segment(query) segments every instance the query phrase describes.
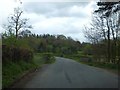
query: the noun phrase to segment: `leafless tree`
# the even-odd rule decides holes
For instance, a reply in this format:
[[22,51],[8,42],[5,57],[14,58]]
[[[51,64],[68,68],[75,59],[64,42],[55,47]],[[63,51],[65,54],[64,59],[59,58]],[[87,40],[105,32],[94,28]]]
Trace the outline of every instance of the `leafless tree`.
[[11,35],[12,33],[15,34],[16,38],[18,38],[19,32],[20,31],[32,28],[32,26],[27,24],[28,20],[29,19],[23,18],[22,17],[23,12],[19,7],[14,9],[14,14],[10,15],[8,18],[8,22],[5,26],[5,27]]
[[92,22],[89,27],[87,26],[85,26],[84,31],[85,37],[89,39],[92,43],[97,43],[103,39],[107,40],[106,39],[106,31],[103,18],[99,15],[94,15],[92,19]]

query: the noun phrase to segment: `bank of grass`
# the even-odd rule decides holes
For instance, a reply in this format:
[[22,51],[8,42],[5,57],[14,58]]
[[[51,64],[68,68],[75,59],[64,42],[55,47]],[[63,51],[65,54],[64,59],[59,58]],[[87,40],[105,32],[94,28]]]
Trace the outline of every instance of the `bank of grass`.
[[[6,63],[6,65],[2,65],[2,87],[5,88],[10,87],[14,82],[16,80],[26,73],[26,72],[34,69],[39,68],[44,64],[46,64],[44,59],[43,58],[43,54],[39,53],[35,54],[34,53],[34,57],[33,61],[28,63],[23,61],[20,61],[16,63],[10,62]],[[53,58],[51,58],[51,62],[47,62],[47,64],[50,64],[55,62],[55,59]]]
[[110,72],[114,73],[118,75],[119,74],[120,76],[120,69],[118,64],[109,63],[97,62],[83,62],[79,61],[80,63],[87,64],[87,65],[97,67],[102,68]]
[[16,63],[10,62],[9,62],[5,65],[6,66],[2,65],[2,87],[4,88],[8,87],[17,79],[26,71],[36,67],[36,65],[32,63],[27,63],[23,61],[20,61]]
[[89,62],[84,62],[80,60],[80,56],[70,55],[66,55],[63,57],[69,58],[83,64],[87,64],[87,65],[101,68],[105,69],[116,74],[120,74],[120,68],[118,64],[109,63],[99,62],[91,62],[93,61]]

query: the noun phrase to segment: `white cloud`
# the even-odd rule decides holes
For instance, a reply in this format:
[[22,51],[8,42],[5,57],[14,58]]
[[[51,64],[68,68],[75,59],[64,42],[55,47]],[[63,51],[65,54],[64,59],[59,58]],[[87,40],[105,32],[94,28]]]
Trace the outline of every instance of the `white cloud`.
[[3,23],[4,25],[7,21],[7,17],[15,10],[13,8],[17,6],[18,4],[13,1],[15,0],[1,0],[0,3],[0,15],[1,13],[0,22],[0,33],[3,32],[4,32],[4,30],[2,26],[3,26]]
[[[25,2],[90,2],[90,1],[93,1],[93,0],[35,0],[33,1],[33,0],[20,0]],[[95,1],[95,0],[94,0]],[[116,0],[115,0],[116,1]]]
[[33,24],[46,20],[45,19],[47,18],[45,16],[41,14],[31,13],[24,12],[23,17],[24,18],[28,18],[32,25]]
[[[48,34],[46,33],[53,34],[63,34],[67,36],[70,36],[75,39],[79,39],[81,41],[86,41],[82,32],[83,26],[89,23],[91,19],[91,15],[95,7],[96,2],[90,1],[92,2],[76,2],[68,3],[64,2],[56,3],[55,2],[51,3],[45,2],[47,3],[31,2],[33,3],[27,2],[23,3],[21,6],[22,9],[24,9],[24,12],[23,17],[28,18],[30,19],[30,23],[33,27],[32,33],[43,34]],[[17,6],[16,5],[15,1],[11,0],[13,1],[11,2],[7,0],[2,0],[2,5],[0,2],[0,13],[2,13],[2,19],[0,19],[0,21],[5,21],[8,15],[12,12],[13,12],[13,8]],[[0,22],[0,25],[2,25],[3,22]],[[7,6],[3,5],[7,3]],[[0,30],[1,33],[2,31],[2,30]],[[2,8],[4,9],[1,9]],[[1,27],[0,28],[1,29]]]

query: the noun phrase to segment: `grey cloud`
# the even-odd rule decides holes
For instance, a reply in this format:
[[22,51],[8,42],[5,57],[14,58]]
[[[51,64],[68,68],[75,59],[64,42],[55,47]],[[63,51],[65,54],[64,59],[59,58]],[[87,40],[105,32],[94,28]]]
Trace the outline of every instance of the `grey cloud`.
[[23,5],[23,6],[25,10],[29,13],[34,13],[41,14],[45,14],[45,13],[53,11],[55,8],[52,4],[46,3],[44,3],[40,2],[42,3],[38,2],[28,2]]
[[25,10],[29,13],[43,14],[44,15],[48,17],[85,17],[87,16],[82,13],[69,13],[68,10],[72,7],[76,5],[77,6],[86,7],[84,6],[88,5],[88,2],[58,2],[60,3],[56,2],[48,2],[50,3],[46,2],[48,3],[44,2],[28,2],[23,5]]
[[[89,17],[87,13],[84,10],[84,8],[91,2],[58,2],[60,3],[56,2],[27,2],[23,4],[23,7],[25,10],[29,15],[31,14],[35,14],[35,16],[33,15],[30,16],[32,17],[34,22],[31,22],[34,27],[34,29],[32,31],[39,34],[43,34],[47,33],[52,34],[62,34],[66,35],[71,36],[75,39],[77,38],[81,40],[84,40],[84,36],[82,36],[83,32],[82,34],[82,29],[84,22],[84,21],[88,21]],[[71,8],[75,7],[77,7],[72,11]],[[76,11],[76,9],[80,12],[74,12],[74,10]],[[60,19],[55,19],[57,18],[62,18]],[[95,7],[94,5],[91,7]],[[55,21],[58,20],[58,22]],[[80,9],[81,11],[78,10]],[[71,9],[71,13],[70,11]],[[35,17],[35,21],[34,19]],[[59,22],[60,20],[60,24]],[[82,8],[79,8],[80,7]],[[66,19],[67,18],[69,19]],[[71,19],[72,18],[74,19]]]
[[46,14],[47,17],[78,17],[83,18],[87,17],[87,15],[82,13],[83,12],[79,13],[73,13],[69,12],[67,8],[66,9],[56,10],[54,12]]

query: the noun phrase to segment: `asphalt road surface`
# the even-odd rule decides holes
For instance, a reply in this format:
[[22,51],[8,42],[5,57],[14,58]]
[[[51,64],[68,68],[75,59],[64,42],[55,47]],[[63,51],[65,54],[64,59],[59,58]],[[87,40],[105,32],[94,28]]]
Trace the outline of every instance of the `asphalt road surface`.
[[81,64],[70,59],[63,58],[57,57],[56,58],[56,62],[53,64],[52,64],[45,66],[44,67],[42,70],[40,69],[35,72],[34,75],[28,76],[27,75],[27,79],[22,80],[14,87],[25,88],[117,88],[118,86],[118,76],[105,70],[98,68],[82,64]]

